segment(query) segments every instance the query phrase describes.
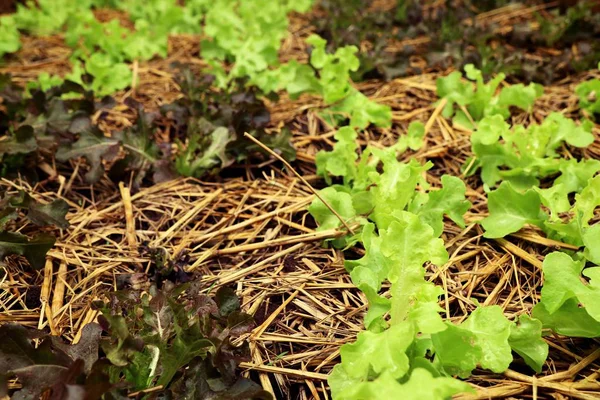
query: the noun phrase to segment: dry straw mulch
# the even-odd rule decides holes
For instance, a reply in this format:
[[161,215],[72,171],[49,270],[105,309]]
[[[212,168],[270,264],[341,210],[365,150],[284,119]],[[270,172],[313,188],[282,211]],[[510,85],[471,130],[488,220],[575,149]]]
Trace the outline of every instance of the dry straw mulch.
[[[361,257],[360,248],[344,253],[322,245],[323,240],[343,234],[335,231],[317,231],[306,209],[314,197],[309,187],[272,159],[254,169],[237,170],[238,177],[208,183],[184,178],[130,192],[126,184],[117,185],[105,179],[91,188],[83,183],[80,172],[84,164],[74,163],[74,173],[61,175],[49,165],[50,178],[32,187],[21,181],[0,181],[0,191],[26,190],[43,202],[62,197],[71,205],[68,217],[72,227],[56,232],[58,239],[42,271],[32,272],[18,257],[7,260],[5,277],[0,283],[0,323],[12,321],[48,330],[76,342],[83,326],[97,317],[90,302],[123,285],[123,277],[148,271],[152,260],[139,246],[159,247],[174,261],[188,260],[185,267],[212,290],[220,285],[234,285],[246,311],[256,316],[257,328],[248,336],[253,360],[242,365],[279,398],[328,399],[326,377],[339,360],[339,346],[352,341],[361,330],[367,302],[361,292],[353,286],[343,266],[344,257]],[[440,302],[446,317],[458,323],[476,308],[475,300],[484,305],[500,305],[509,319],[528,311],[539,299],[543,255],[567,245],[548,240],[536,229],[527,229],[502,240],[485,240],[476,221],[486,216],[486,198],[478,178],[467,178],[468,198],[474,204],[466,216],[468,224],[463,230],[448,221],[443,235],[451,260],[439,268],[427,266],[427,276],[446,291]],[[405,159],[431,160],[435,165],[426,175],[432,185],[439,188],[439,177],[445,173],[461,176],[460,168],[470,154],[469,132],[457,129],[439,115],[441,108],[435,106],[435,73],[387,82],[367,82],[358,87],[377,101],[392,106],[394,123],[391,129],[370,129],[361,134],[361,144],[391,145],[413,120],[426,122],[427,144],[420,151],[404,155]],[[600,397],[598,377],[600,350],[595,340],[549,336],[550,356],[542,374],[534,378],[525,364],[517,360],[503,376],[478,371],[468,380],[477,388],[477,395],[465,395],[461,399],[515,398],[556,399],[595,399]],[[299,157],[293,168],[318,189],[324,183],[315,177],[314,156],[318,150],[332,148],[333,132],[312,109],[320,105],[318,99],[305,97],[293,102],[285,98],[271,106],[273,130],[286,126],[292,130]],[[119,100],[132,95],[151,110],[180,96],[169,66],[173,61],[203,65],[197,58],[197,38],[181,36],[172,38],[169,59],[134,65],[137,89],[119,95]],[[23,82],[42,71],[65,73],[67,53],[59,37],[27,39],[23,50],[4,69]],[[524,124],[539,121],[552,110],[576,116],[578,112],[573,86],[590,75],[583,75],[548,88],[532,113],[515,114],[512,121]],[[311,30],[299,22],[284,47],[282,59],[303,51],[302,38]],[[131,123],[133,114],[123,106],[113,110],[104,129],[108,132]],[[598,139],[590,148],[572,156],[599,158],[600,146]],[[22,233],[32,233],[36,227],[23,226]],[[132,284],[145,285],[144,278]],[[598,138],[600,126],[593,129]]]

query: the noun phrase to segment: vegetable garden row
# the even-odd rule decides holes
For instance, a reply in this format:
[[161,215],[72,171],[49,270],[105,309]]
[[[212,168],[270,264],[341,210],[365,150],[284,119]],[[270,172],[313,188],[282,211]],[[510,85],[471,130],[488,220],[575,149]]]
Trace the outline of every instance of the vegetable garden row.
[[[0,397],[20,399],[170,398],[174,399],[329,398],[338,399],[561,398],[597,398],[600,324],[600,232],[596,210],[600,204],[598,146],[600,110],[600,15],[594,2],[481,2],[357,1],[157,0],[37,0],[0,17],[0,52],[5,64],[0,77],[0,269]],[[151,74],[167,81],[164,89],[143,92]],[[191,41],[191,47],[173,45],[176,37]],[[50,43],[41,53],[31,44]]]

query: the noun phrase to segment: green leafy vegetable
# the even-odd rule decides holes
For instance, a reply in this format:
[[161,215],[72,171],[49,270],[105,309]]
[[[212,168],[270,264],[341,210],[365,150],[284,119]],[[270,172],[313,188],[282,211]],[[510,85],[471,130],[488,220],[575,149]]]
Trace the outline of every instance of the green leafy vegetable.
[[561,335],[572,337],[597,338],[600,334],[600,323],[588,314],[585,308],[580,307],[576,298],[571,298],[563,303],[563,305],[553,313],[549,313],[546,309],[543,301],[537,304],[532,311],[532,316],[538,319],[543,323],[543,327],[551,330]]
[[[579,125],[559,113],[552,113],[540,124],[527,127],[517,125],[510,129],[501,115],[488,116],[482,119],[472,137],[472,147],[475,157],[466,164],[467,174],[481,167],[481,176],[486,188],[502,181],[499,187],[489,193],[488,200],[489,216],[481,221],[486,237],[497,238],[516,232],[528,224],[539,226],[549,237],[578,246],[585,246],[583,255],[590,261],[600,264],[600,253],[597,249],[600,242],[600,228],[589,226],[589,222],[600,202],[600,178],[594,177],[600,169],[600,162],[592,159],[577,160],[560,158],[557,150],[565,144],[585,148],[594,141],[589,120]],[[543,188],[538,187],[542,178],[556,177],[551,186]],[[569,212],[569,216],[565,218],[561,214]],[[572,205],[573,193],[576,201]]]
[[343,99],[349,94],[351,87],[348,83],[350,76],[350,71],[355,71],[359,66],[359,61],[355,54],[358,50],[356,47],[352,46],[340,48],[333,54],[327,54],[325,48],[327,41],[316,35],[313,35],[307,39],[307,43],[313,46],[311,57],[311,64],[316,68],[320,70],[320,81],[322,88],[322,97],[326,103],[331,104]]
[[600,114],[600,79],[594,79],[587,81],[580,84],[576,87],[576,93],[579,97],[581,109],[585,110],[591,114],[591,115]]
[[405,353],[408,349],[414,337],[411,324],[397,324],[380,333],[375,333],[367,331],[359,333],[355,342],[342,347],[340,353],[343,360],[343,366],[347,378],[366,381],[371,372],[377,376],[384,372],[394,379],[399,379],[409,371],[409,358]]
[[[467,173],[471,174],[481,167],[481,178],[487,186],[494,186],[499,181],[506,180],[511,182],[516,188],[526,189],[539,185],[539,179],[549,176],[573,166],[566,166],[571,162],[558,157],[556,150],[565,143],[577,147],[586,147],[594,141],[590,125],[585,123],[578,126],[575,122],[558,113],[552,113],[539,125],[531,125],[527,128],[517,124],[511,131],[501,115],[488,116],[481,120],[476,131],[472,137],[472,149],[475,157],[466,163]],[[591,168],[598,167],[596,162],[589,163],[583,161],[582,168]],[[562,191],[572,189],[565,186]],[[563,192],[565,196],[570,192]],[[568,179],[562,178],[568,183]]]
[[0,45],[0,56],[1,58],[4,54],[16,52],[21,46],[20,38],[20,34],[18,30],[16,22],[13,16],[2,16],[0,19],[0,35],[3,39]]
[[375,185],[370,191],[375,207],[373,212],[370,218],[381,228],[386,228],[388,224],[390,215],[395,211],[400,211],[405,209],[414,195],[414,190],[418,183],[422,182],[422,173],[431,167],[431,163],[421,165],[414,160],[407,164],[401,163],[396,160],[395,152],[375,152],[383,160],[383,173],[373,178]]
[[[212,66],[211,73],[217,76],[218,87],[225,88],[234,78],[247,77],[253,79],[260,73],[264,72],[271,66],[278,64],[277,52],[282,40],[287,36],[287,14],[292,11],[306,11],[312,4],[312,0],[304,0],[295,2],[262,0],[254,1],[226,0],[218,0],[207,7],[204,24],[204,33],[207,38],[201,42],[201,56]],[[227,74],[221,64],[223,60],[233,61],[234,65]]]
[[423,285],[424,271],[422,266],[427,260],[436,265],[441,265],[448,260],[448,255],[441,239],[435,237],[433,230],[430,226],[425,224],[414,214],[404,211],[396,211],[391,216],[388,228],[382,231],[381,253],[392,261],[392,267],[388,274],[388,278],[392,285],[391,321],[397,323],[406,318],[411,302],[411,297],[418,296]]
[[418,400],[422,399],[431,400],[441,400],[451,398],[453,395],[472,391],[471,387],[465,383],[448,377],[434,376],[429,370],[422,368],[415,368],[406,382],[400,383],[387,373],[383,374],[376,379],[372,381],[365,382],[359,385],[351,386],[348,390],[337,395],[335,399],[361,399],[376,398],[383,393],[392,397],[410,400]]
[[548,355],[548,346],[541,337],[542,331],[542,323],[525,315],[520,317],[516,324],[509,321],[502,315],[502,309],[498,306],[490,306],[477,308],[460,326],[447,323],[447,328],[432,335],[432,340],[435,351],[435,357],[434,361],[449,373],[465,377],[469,376],[472,369],[478,366],[497,372],[505,371],[512,361],[511,349],[523,357],[526,363],[533,369],[539,372]]
[[430,191],[427,196],[417,196],[408,209],[418,215],[426,223],[434,229],[434,237],[440,236],[443,230],[443,215],[447,215],[450,219],[460,227],[465,227],[463,215],[467,212],[471,205],[469,201],[465,199],[466,188],[464,182],[458,178],[444,174],[441,179],[443,187],[437,191]]
[[300,64],[295,60],[274,69],[266,70],[255,76],[251,76],[251,82],[267,92],[277,90],[286,89],[294,99],[301,93],[315,93],[321,96],[328,107],[321,113],[329,123],[335,126],[348,122],[351,127],[364,130],[370,123],[382,127],[389,127],[391,123],[391,109],[370,99],[352,86],[350,78],[352,71],[356,71],[359,66],[359,60],[355,55],[357,48],[353,46],[341,47],[331,54],[326,51],[327,41],[317,35],[311,35],[306,42],[312,46],[310,58],[311,66]]
[[[0,29],[8,39],[0,50],[0,56],[6,52],[15,52],[20,46],[18,29],[43,36],[65,31],[65,41],[73,50],[70,59],[73,64],[73,71],[67,78],[83,84],[82,74],[86,73],[94,78],[89,88],[102,95],[109,94],[127,87],[132,81],[132,73],[125,61],[147,60],[156,55],[167,57],[168,34],[173,33],[199,33],[202,20],[208,9],[202,2],[191,2],[185,5],[180,5],[174,0],[154,0],[143,4],[138,0],[125,0],[117,2],[94,0],[87,0],[76,2],[65,0],[50,1],[42,0],[34,3],[29,1],[25,6],[20,4],[14,16],[3,17]],[[91,9],[96,6],[105,7],[117,7],[128,13],[135,27],[133,31],[123,27],[118,19],[102,22],[98,21]],[[62,77],[41,75],[38,84],[33,84],[45,90],[52,85],[60,85]]]
[[539,374],[547,358],[549,349],[548,344],[541,338],[542,328],[542,323],[539,319],[534,319],[526,315],[521,315],[516,323],[511,326],[511,330],[508,342],[513,351],[519,354],[530,367]]
[[449,373],[458,375],[466,378],[477,365],[495,372],[504,372],[512,361],[511,348],[508,342],[511,331],[511,324],[504,316],[499,306],[479,307],[459,326],[450,325],[447,329],[432,335],[432,339],[436,354],[436,361]]
[[543,263],[544,283],[541,294],[541,302],[536,305],[533,310],[533,316],[541,320],[545,328],[549,328],[560,334],[578,337],[596,337],[600,331],[600,304],[598,304],[598,284],[600,267],[584,268],[583,260],[574,259],[568,255],[560,252],[554,252],[547,255]]
[[406,146],[412,150],[419,150],[423,145],[425,134],[425,127],[422,123],[417,121],[414,121],[409,124],[407,135],[405,136]]
[[[516,322],[508,321],[499,306],[480,307],[459,325],[443,321],[438,300],[445,291],[425,279],[424,263],[443,265],[449,258],[441,238],[444,214],[460,226],[464,226],[464,215],[471,205],[465,198],[466,185],[456,177],[442,176],[442,188],[434,191],[423,177],[432,164],[421,165],[414,160],[404,163],[398,161],[397,156],[409,148],[418,149],[422,143],[425,130],[423,124],[411,124],[408,135],[399,138],[397,143],[387,148],[366,147],[362,152],[351,124],[335,132],[336,142],[332,150],[319,152],[316,157],[317,173],[331,183],[331,176],[342,177],[342,183],[325,188],[321,193],[343,218],[359,218],[363,215],[373,222],[363,223],[361,232],[351,239],[362,243],[365,251],[363,258],[344,262],[353,282],[364,293],[369,306],[364,321],[367,331],[359,333],[356,342],[344,345],[340,352],[342,362],[334,368],[329,380],[334,399],[369,399],[382,384],[392,393],[400,393],[407,398],[423,397],[416,382],[420,379],[435,379],[440,391],[425,398],[440,398],[469,390],[462,382],[441,377],[452,374],[467,378],[478,367],[499,373],[505,371],[513,360],[513,350],[534,370],[540,371],[548,354],[548,346],[542,339],[542,322],[524,315]],[[530,188],[535,182],[520,178],[518,174],[535,179],[541,174],[523,168],[532,161],[532,149],[522,148],[523,160],[514,154],[511,159],[508,150],[525,144],[509,128],[503,115],[512,106],[529,107],[539,94],[535,86],[516,86],[500,98],[495,94],[503,76],[486,85],[479,71],[467,68],[469,78],[477,82],[477,90],[473,91],[456,76],[439,84],[463,90],[463,95],[449,96],[451,102],[470,107],[469,112],[481,120],[472,142],[485,146],[496,146],[496,159],[491,152],[485,160],[494,181],[507,180],[489,195],[490,216],[482,222],[488,237],[499,237],[516,231],[528,223],[545,228],[549,220],[542,208],[541,195],[534,188],[522,193],[513,186]],[[544,125],[533,150],[541,159],[556,160],[556,149],[564,142],[579,146],[588,145],[589,129],[557,115]],[[583,185],[580,181],[594,174],[594,165],[560,161],[553,173],[561,172],[560,189],[568,194],[578,190]],[[308,209],[322,229],[340,228],[340,222],[322,202],[315,200]],[[503,157],[514,163],[515,178],[511,180]],[[386,280],[391,284],[389,292],[381,294],[382,283]],[[524,97],[513,100],[522,91]]]
[[[557,251],[546,256],[543,264],[544,282],[541,293],[542,297],[542,301],[547,312],[551,314],[558,310],[566,301],[572,298],[577,298],[580,304],[585,307],[588,314],[596,320],[600,320],[600,302],[598,294],[599,289],[597,280],[599,277],[600,267],[596,267],[583,269],[584,265],[583,262],[573,260],[569,255]],[[589,283],[583,283],[580,278],[582,274],[589,279]]]
[[544,231],[551,237],[559,239],[577,246],[585,246],[583,255],[590,261],[600,265],[600,255],[597,245],[600,239],[600,232],[596,225],[590,227],[589,222],[593,218],[595,209],[600,205],[600,175],[588,180],[587,184],[580,192],[575,195],[575,203],[569,211],[572,216],[572,218],[566,222],[556,217],[544,224]]
[[[485,84],[481,71],[475,68],[471,63],[464,67],[467,78],[475,82],[475,89],[470,82],[462,82],[460,72],[454,72],[447,76],[438,78],[436,83],[438,96],[446,99],[447,103],[443,111],[443,115],[448,118],[454,116],[454,123],[467,128],[473,128],[472,120],[476,122],[487,116],[500,115],[506,119],[510,115],[509,106],[515,106],[528,111],[535,101],[543,92],[542,86],[535,84],[525,86],[521,84],[504,87],[496,94],[499,85],[503,82],[505,75],[501,73]],[[461,110],[455,110],[454,104],[467,108],[468,116]]]
[[389,107],[375,103],[354,88],[350,82],[350,72],[357,70],[360,64],[355,54],[359,50],[353,46],[341,47],[333,54],[328,54],[325,49],[327,41],[316,35],[312,35],[307,39],[307,43],[313,46],[310,60],[313,67],[319,70],[319,92],[326,104],[333,105],[327,112],[333,113],[335,122],[337,113],[341,117],[336,120],[350,118],[350,126],[363,129],[370,123],[384,127],[391,126],[391,111]]
[[357,152],[358,146],[356,142],[357,134],[353,128],[349,127],[341,127],[334,135],[336,142],[332,151],[328,152],[322,150],[317,153],[315,162],[317,166],[317,174],[324,177],[326,181],[331,182],[330,175],[343,177],[348,183],[356,178],[357,172],[356,161],[358,157]]
[[[332,187],[328,187],[320,191],[320,196],[343,218],[347,221],[355,217],[356,213],[352,203],[352,197],[347,193],[339,191]],[[315,199],[315,201],[310,205],[309,210],[319,225],[319,230],[333,229],[341,226],[341,222],[320,199]]]
[[509,182],[503,182],[497,190],[490,192],[488,199],[489,216],[480,222],[485,230],[485,237],[494,238],[503,237],[511,233],[516,232],[527,224],[538,225],[542,225],[547,215],[541,210],[541,201],[537,192],[532,189],[522,194],[516,191]]
[[108,55],[100,53],[95,53],[85,60],[85,69],[93,78],[91,89],[100,95],[107,95],[113,93],[126,87],[132,82],[132,73],[129,67],[123,63],[115,63],[110,59]]

